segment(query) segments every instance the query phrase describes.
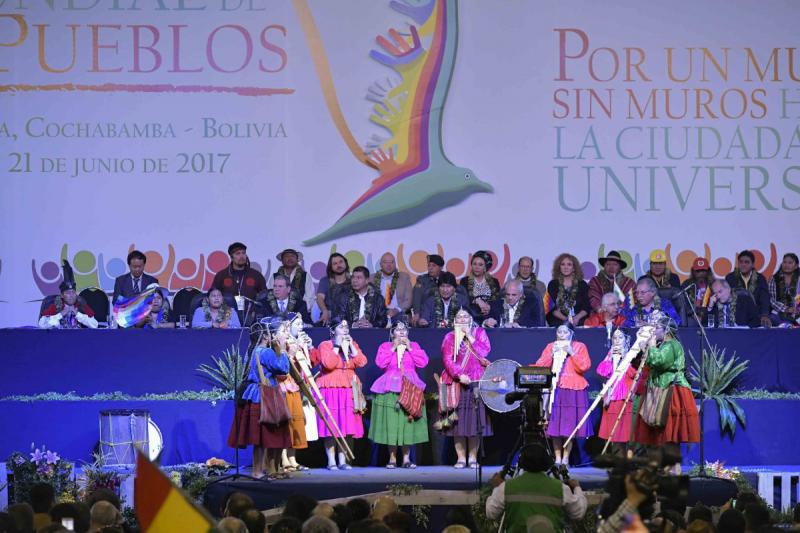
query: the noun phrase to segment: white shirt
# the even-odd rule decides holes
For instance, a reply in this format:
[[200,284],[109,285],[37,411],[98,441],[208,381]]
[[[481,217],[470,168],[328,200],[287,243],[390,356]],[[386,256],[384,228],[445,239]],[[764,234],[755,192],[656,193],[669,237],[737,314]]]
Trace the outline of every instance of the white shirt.
[[[576,487],[574,491],[566,484],[562,484],[563,492],[563,506],[566,516],[572,520],[580,520],[585,514],[587,509],[588,503],[584,494],[580,487]],[[499,518],[503,515],[505,508],[505,482],[496,487],[486,502],[486,514],[487,518],[494,520]]]
[[365,298],[367,293],[363,294],[365,295],[358,294],[358,296],[360,300],[360,304],[357,319],[359,319],[364,318],[365,312],[366,303],[365,302]]
[[452,299],[451,297],[450,299],[446,300],[443,299],[443,318],[446,322],[446,319],[447,321],[449,306]]
[[[305,290],[303,299],[306,303],[308,309],[310,313],[315,303],[316,292],[314,288],[313,280],[311,275],[307,273],[305,283]],[[267,276],[267,289],[273,289],[274,279],[272,275]],[[290,284],[293,282],[295,275],[300,272],[300,268],[296,267],[289,276]]]
[[514,322],[514,318],[516,313],[516,309],[520,302],[516,302],[518,303],[512,306],[509,306],[508,310],[507,323],[510,324]]

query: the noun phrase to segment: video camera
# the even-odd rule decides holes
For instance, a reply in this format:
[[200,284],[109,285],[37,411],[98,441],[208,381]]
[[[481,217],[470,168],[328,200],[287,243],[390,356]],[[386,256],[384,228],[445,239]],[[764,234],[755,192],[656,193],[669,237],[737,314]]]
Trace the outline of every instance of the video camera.
[[683,509],[686,505],[689,489],[689,476],[681,475],[669,475],[663,472],[666,468],[680,463],[681,457],[678,447],[673,450],[666,447],[651,450],[647,457],[636,457],[628,458],[607,454],[596,456],[593,462],[596,467],[610,469],[607,490],[609,496],[601,505],[600,516],[606,518],[613,514],[626,497],[625,477],[629,475],[637,490],[649,496],[639,508],[639,512],[643,519],[651,518],[653,506],[656,500],[663,502],[671,509]]

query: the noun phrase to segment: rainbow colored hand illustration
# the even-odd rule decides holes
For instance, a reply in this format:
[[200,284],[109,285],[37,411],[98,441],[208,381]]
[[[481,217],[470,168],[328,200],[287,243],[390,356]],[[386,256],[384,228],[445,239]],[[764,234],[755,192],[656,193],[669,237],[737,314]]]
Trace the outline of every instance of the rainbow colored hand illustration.
[[[370,57],[395,71],[402,78],[399,83],[389,80],[383,84],[377,82],[368,90],[367,99],[376,103],[369,120],[390,132],[388,138],[374,137],[365,151],[355,141],[339,106],[328,63],[312,16],[305,0],[293,0],[308,42],[327,106],[341,136],[355,157],[361,162],[379,171],[379,175],[370,186],[329,229],[305,241],[305,245],[319,244],[339,237],[371,231],[407,227],[445,208],[458,204],[473,193],[494,191],[492,186],[479,180],[470,169],[456,166],[444,154],[442,143],[442,114],[452,75],[456,55],[458,35],[457,0],[432,0],[422,5],[396,1],[390,2],[391,8],[411,18],[418,26],[410,25],[408,35],[394,29],[389,30],[388,37],[378,36],[376,41],[381,50],[370,51]],[[427,49],[422,42],[429,42]]]

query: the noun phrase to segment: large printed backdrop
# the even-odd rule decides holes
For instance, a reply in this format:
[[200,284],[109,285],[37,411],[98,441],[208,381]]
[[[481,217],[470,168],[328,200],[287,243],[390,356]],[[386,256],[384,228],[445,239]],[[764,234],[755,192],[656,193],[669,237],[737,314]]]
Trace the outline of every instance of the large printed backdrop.
[[548,280],[553,257],[569,249],[583,261],[587,277],[596,270],[596,257],[612,248],[624,251],[633,276],[646,270],[649,250],[667,247],[672,269],[685,276],[695,255],[710,257],[717,275],[729,271],[738,249],[757,249],[759,269],[771,275],[784,252],[797,248],[796,225],[800,200],[800,62],[795,24],[800,10],[795,3],[676,2],[643,8],[633,0],[613,3],[446,0],[411,2],[292,0],[0,0],[0,167],[3,172],[0,199],[0,326],[32,324],[40,297],[58,290],[60,258],[73,261],[80,286],[111,288],[131,246],[148,251],[148,270],[174,291],[185,285],[208,286],[211,273],[227,264],[224,250],[233,239],[247,242],[253,259],[266,274],[276,270],[275,251],[287,246],[300,247],[316,280],[331,249],[347,252],[352,264],[375,265],[383,251],[395,252],[404,271],[423,273],[425,251],[440,251],[455,274],[463,274],[471,251],[489,248],[497,257],[495,273],[505,279],[519,255],[533,255],[540,277]]

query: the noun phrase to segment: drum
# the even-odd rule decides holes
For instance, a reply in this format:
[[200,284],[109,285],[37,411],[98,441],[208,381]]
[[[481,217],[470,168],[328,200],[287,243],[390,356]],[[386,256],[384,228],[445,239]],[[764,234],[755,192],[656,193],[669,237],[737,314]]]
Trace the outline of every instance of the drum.
[[515,383],[515,370],[522,365],[515,361],[507,359],[501,359],[491,363],[485,370],[479,382],[479,392],[480,396],[487,408],[498,413],[503,413],[513,411],[520,407],[521,400],[510,404],[505,403],[505,395],[516,390]]
[[146,410],[121,409],[100,411],[100,452],[105,465],[131,465],[136,463],[136,448],[149,452],[149,432],[150,412]]
[[151,461],[157,460],[163,449],[163,437],[159,427],[157,425],[152,419],[148,419],[148,445],[149,457]]

